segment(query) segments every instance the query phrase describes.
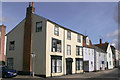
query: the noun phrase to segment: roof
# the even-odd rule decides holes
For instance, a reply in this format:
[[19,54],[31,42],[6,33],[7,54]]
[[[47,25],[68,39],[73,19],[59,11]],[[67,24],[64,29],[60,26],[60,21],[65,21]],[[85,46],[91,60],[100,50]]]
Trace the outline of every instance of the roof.
[[107,52],[102,49],[96,46],[93,46],[96,51],[105,53]]
[[54,24],[57,25],[62,28],[68,30],[77,34],[79,34],[83,36],[84,36],[84,35],[80,33],[70,29],[63,26],[59,24],[58,24],[55,22],[42,16],[36,14],[32,14],[40,17],[41,17]]
[[83,46],[86,47],[90,48],[94,48],[92,44],[91,40],[89,40],[89,45],[86,44],[86,38],[89,36],[83,36]]
[[97,44],[93,45],[96,46],[100,48],[106,52],[107,50],[108,44],[110,43],[105,42],[107,43]]
[[111,45],[110,46],[113,54],[115,54],[115,47]]
[[[32,14],[37,16],[40,17],[41,17],[54,24],[57,25],[62,28],[66,30],[68,30],[77,34],[84,36],[84,35],[80,33],[75,31],[62,26],[63,25],[60,25],[55,22],[51,20],[41,16],[36,14]],[[6,34],[7,36],[13,29],[14,31],[15,26],[11,31]],[[24,18],[20,23],[25,19],[27,18]],[[17,25],[16,26],[17,28]]]

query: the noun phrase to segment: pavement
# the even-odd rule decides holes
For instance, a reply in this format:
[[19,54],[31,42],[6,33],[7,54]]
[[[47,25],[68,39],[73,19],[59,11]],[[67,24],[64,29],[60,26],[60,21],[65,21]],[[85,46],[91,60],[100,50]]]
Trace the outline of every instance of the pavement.
[[56,77],[44,78],[36,76],[34,77],[27,75],[28,76],[24,75],[19,75],[13,78],[5,78],[1,80],[42,80],[46,79],[51,80],[62,80],[60,79],[64,80],[68,80],[66,79],[71,80],[108,80],[106,79],[111,80],[120,80],[119,78],[120,78],[119,76],[120,74],[119,75],[120,69],[116,68],[112,69],[114,70],[108,70],[96,72],[86,72],[82,74],[75,74],[62,76]]
[[112,70],[108,70],[96,72],[86,72],[82,74],[78,74],[68,75],[57,77],[58,78],[118,78],[118,68],[116,68]]

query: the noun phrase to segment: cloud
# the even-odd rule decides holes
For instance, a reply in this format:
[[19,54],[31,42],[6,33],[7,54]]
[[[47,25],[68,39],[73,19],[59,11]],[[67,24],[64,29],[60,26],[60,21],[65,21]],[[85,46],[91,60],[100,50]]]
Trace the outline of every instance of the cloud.
[[6,22],[7,20],[7,18],[5,17],[0,17],[0,23]]
[[112,45],[116,48],[118,49],[118,39],[116,38],[112,40],[112,44],[110,45]]
[[112,33],[108,33],[106,36],[109,38],[113,38],[118,36],[118,29],[116,30]]
[[105,36],[113,41],[111,41],[111,45],[112,45],[116,48],[118,49],[118,29],[114,31],[111,33],[109,33]]

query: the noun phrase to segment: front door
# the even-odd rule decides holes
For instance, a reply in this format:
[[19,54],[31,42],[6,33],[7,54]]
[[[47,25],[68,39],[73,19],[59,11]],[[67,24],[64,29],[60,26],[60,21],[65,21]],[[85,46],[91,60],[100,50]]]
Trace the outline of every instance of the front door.
[[66,74],[72,74],[72,61],[73,60],[70,59],[66,60]]

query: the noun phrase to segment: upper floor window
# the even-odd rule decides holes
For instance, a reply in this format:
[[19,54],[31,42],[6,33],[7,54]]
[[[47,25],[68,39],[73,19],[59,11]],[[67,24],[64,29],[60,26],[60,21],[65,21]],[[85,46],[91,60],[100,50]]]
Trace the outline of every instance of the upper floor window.
[[58,36],[59,36],[59,27],[55,26],[54,29],[54,34]]
[[71,46],[69,45],[67,45],[67,55],[71,55]]
[[76,55],[81,55],[82,57],[82,47],[78,46],[76,46]]
[[71,40],[71,32],[69,31],[67,31],[67,39],[70,40]]
[[88,49],[88,52],[90,56],[90,49]]
[[80,42],[81,42],[81,36],[79,35],[77,35],[77,41]]
[[9,46],[9,50],[14,50],[15,48],[15,41],[10,41]]
[[61,40],[55,39],[53,37],[52,42],[52,52],[61,52]]
[[36,22],[36,32],[40,32],[42,29],[42,21],[40,22]]

